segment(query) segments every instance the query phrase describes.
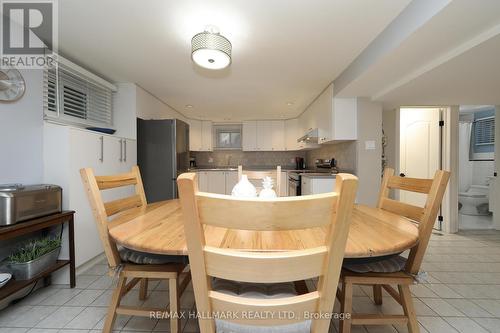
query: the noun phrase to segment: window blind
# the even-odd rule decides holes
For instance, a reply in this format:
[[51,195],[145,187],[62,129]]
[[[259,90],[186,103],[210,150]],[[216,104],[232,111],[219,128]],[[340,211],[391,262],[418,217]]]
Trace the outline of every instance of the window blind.
[[474,123],[474,141],[475,145],[492,145],[495,141],[494,137],[495,131],[495,121],[494,117],[483,118],[477,119]]
[[73,70],[61,64],[56,68],[49,68],[44,71],[44,110],[47,117],[59,121],[69,123],[74,123],[88,126],[107,127],[111,127],[113,122],[112,111],[112,91],[108,88],[101,85],[88,78],[84,75]]

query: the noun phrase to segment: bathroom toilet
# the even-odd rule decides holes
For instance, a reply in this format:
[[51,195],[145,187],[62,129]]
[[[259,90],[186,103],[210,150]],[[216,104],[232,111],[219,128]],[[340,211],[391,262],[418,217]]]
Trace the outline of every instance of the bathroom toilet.
[[471,185],[469,189],[465,192],[459,192],[459,213],[467,215],[490,215],[489,206],[489,186],[481,185]]

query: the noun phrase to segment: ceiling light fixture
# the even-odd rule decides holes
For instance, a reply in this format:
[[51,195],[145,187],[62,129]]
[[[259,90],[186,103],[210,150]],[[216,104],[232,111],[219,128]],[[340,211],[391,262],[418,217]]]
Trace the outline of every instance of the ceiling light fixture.
[[185,105],[186,108],[193,108],[193,105],[189,104]]
[[295,103],[291,102],[287,102],[288,107],[289,106],[291,106]]
[[198,65],[204,68],[215,70],[226,68],[231,62],[231,56],[232,46],[229,40],[220,34],[217,29],[212,27],[204,31],[193,36],[191,43],[192,45],[192,60]]

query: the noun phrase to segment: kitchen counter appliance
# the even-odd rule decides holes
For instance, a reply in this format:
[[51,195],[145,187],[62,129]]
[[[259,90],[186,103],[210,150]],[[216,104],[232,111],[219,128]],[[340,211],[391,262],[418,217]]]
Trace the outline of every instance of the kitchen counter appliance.
[[44,184],[31,185],[13,184],[0,185],[0,226],[9,226],[27,220],[43,216],[62,212],[62,188],[56,185]]

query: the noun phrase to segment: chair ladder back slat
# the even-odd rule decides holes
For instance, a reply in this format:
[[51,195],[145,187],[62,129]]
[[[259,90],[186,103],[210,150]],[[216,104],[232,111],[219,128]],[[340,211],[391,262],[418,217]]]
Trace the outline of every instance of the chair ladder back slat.
[[[197,203],[195,194],[198,193],[198,183],[196,174],[192,173],[179,175],[177,182],[179,194],[184,220],[184,227],[188,252],[193,287],[194,291],[197,310],[201,313],[211,313],[211,306],[209,296],[208,296],[211,291],[211,283],[206,271],[206,263],[204,254],[205,240],[204,230],[200,222]],[[214,320],[199,320],[200,333],[215,333],[215,324]]]
[[387,187],[393,189],[398,189],[403,190],[420,193],[429,194],[433,181],[433,179],[423,179],[404,177],[394,176],[390,176],[387,183]]
[[96,181],[100,190],[110,189],[120,187],[131,185],[136,185],[137,183],[136,173],[132,171],[130,172],[116,175],[96,176]]
[[[336,176],[335,192],[339,194],[339,198],[336,203],[336,211],[331,217],[331,224],[326,239],[326,245],[329,250],[323,268],[324,270],[318,281],[317,290],[321,296],[318,304],[317,313],[331,313],[335,302],[338,283],[344,257],[344,253],[347,241],[358,185],[358,181],[357,177],[347,174],[340,174]],[[312,320],[311,332],[328,332],[330,323],[328,319],[324,319]]]
[[387,210],[394,213],[398,215],[404,216],[414,221],[421,222],[424,214],[424,208],[416,206],[395,200],[387,198],[382,198],[380,208]]
[[104,203],[105,210],[108,217],[132,208],[141,207],[143,203],[140,195],[137,194],[132,196],[115,200],[108,202]]
[[[201,223],[219,227],[244,230],[284,230],[303,229],[327,225],[331,223],[325,216],[331,216],[335,211],[335,202],[338,196],[336,193],[329,193],[298,197],[283,197],[275,199],[266,200],[260,199],[241,199],[218,194],[204,193],[197,193],[196,198],[199,215]],[[235,219],[228,219],[227,216],[233,216]]]
[[85,168],[80,170],[81,177],[89,200],[102,244],[110,267],[115,267],[121,264],[121,260],[116,245],[109,235],[107,222],[108,223],[106,210],[95,175],[91,168]]
[[271,177],[275,181],[274,186],[275,191],[278,197],[280,197],[282,192],[281,185],[281,166],[277,166],[276,171],[261,171],[245,170],[245,172],[240,164],[238,167],[238,181],[241,180],[242,174],[246,175],[249,180],[261,180],[265,177]]
[[422,219],[419,225],[419,242],[410,252],[405,269],[413,274],[417,274],[419,270],[430,239],[431,235],[446,189],[450,176],[450,172],[441,170],[437,170],[435,174],[426,202]]
[[[215,291],[210,291],[209,296],[212,306],[212,310],[216,313],[236,313],[241,315],[243,313],[274,313],[272,314],[293,312],[301,315],[294,318],[291,316],[290,318],[274,316],[268,316],[261,319],[252,320],[252,324],[258,326],[265,326],[292,324],[304,320],[301,316],[305,313],[316,313],[317,305],[320,299],[319,293],[316,291],[302,295],[284,298],[272,299],[263,299],[247,298],[230,295]],[[249,319],[243,318],[237,318],[229,321],[241,324],[248,324]]]
[[243,282],[252,282],[259,281],[263,283],[277,283],[285,281],[299,281],[321,276],[325,258],[328,252],[327,248],[324,246],[316,248],[298,251],[270,252],[246,252],[210,247],[205,247],[206,270],[208,275],[224,279]]

